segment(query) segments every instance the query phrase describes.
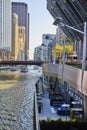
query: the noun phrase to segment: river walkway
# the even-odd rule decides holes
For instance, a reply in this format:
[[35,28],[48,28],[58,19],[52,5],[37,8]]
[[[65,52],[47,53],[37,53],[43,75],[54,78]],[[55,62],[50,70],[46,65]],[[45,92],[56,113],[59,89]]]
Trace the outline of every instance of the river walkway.
[[[49,91],[48,91],[48,88],[46,86],[44,87],[44,94],[42,95],[42,109],[41,109],[41,113],[39,113],[39,120],[43,120],[43,119],[53,119],[53,120],[62,119],[62,120],[66,120],[66,116],[61,116],[57,114],[57,112],[54,107],[50,106]],[[69,120],[70,118],[69,116],[67,116],[67,120]],[[45,84],[44,84],[45,85]]]

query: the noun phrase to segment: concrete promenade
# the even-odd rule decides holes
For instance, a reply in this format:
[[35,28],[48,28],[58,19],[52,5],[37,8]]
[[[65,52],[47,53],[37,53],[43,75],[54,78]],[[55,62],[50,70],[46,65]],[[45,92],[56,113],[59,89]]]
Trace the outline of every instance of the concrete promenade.
[[45,119],[51,119],[56,120],[61,118],[62,120],[66,120],[66,117],[68,121],[70,119],[69,116],[65,117],[67,116],[62,116],[58,115],[56,109],[55,111],[54,107],[50,106],[50,102],[48,89],[45,87],[44,88],[44,93],[42,97],[42,106],[41,113],[39,113],[39,118],[40,120]]

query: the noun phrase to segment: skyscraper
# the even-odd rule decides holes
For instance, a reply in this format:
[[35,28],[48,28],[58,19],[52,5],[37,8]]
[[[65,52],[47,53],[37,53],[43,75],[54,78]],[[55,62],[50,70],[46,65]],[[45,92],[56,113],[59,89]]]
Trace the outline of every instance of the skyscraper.
[[13,60],[17,60],[18,54],[18,18],[17,14],[13,13],[15,14],[12,14],[12,38],[11,51],[11,59]]
[[0,49],[8,51],[12,50],[11,49],[11,0],[0,0]]
[[18,26],[24,26],[25,28],[25,37],[26,35],[25,40],[25,47],[24,54],[25,60],[28,60],[29,55],[28,57],[29,47],[29,23],[28,25],[29,20],[28,9],[27,4],[18,2],[12,2],[12,13],[16,13],[18,16]]
[[18,60],[19,60],[23,61],[24,59],[24,53],[25,39],[25,27],[23,26],[19,26],[18,29],[18,49],[19,51],[18,56]]

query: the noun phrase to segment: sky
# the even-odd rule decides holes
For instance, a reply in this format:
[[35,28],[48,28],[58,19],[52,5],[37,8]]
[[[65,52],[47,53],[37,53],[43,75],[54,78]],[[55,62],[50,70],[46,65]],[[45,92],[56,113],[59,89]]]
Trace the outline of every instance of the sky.
[[30,23],[29,32],[30,32],[29,37],[29,59],[33,59],[34,49],[36,47],[40,45],[41,45],[42,41],[42,34],[55,34],[56,32],[56,28],[53,24],[54,20],[53,18],[47,9],[47,5],[46,0],[13,0],[11,1],[18,2],[23,2],[28,4],[28,11],[30,16],[29,21],[30,22],[29,25]]

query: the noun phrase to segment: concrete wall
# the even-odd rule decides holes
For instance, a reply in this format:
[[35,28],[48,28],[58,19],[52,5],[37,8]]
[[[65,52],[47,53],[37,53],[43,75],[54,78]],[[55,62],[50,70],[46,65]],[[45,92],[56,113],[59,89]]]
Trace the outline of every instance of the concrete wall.
[[[84,71],[84,75],[82,89],[81,88],[81,84],[82,70],[80,69],[78,69],[74,67],[68,65],[64,65],[64,69],[63,76],[64,81],[68,82],[72,86],[78,90],[78,91],[83,92],[84,95],[87,96],[87,71]],[[44,64],[43,67],[43,73],[48,75],[55,76],[61,78],[62,78],[62,64]]]
[[36,92],[36,88],[35,91],[35,110],[36,118],[35,116],[36,120],[36,130],[40,130],[40,126],[39,122],[38,111],[37,103]]

